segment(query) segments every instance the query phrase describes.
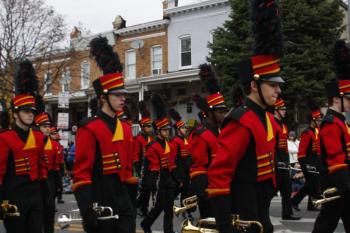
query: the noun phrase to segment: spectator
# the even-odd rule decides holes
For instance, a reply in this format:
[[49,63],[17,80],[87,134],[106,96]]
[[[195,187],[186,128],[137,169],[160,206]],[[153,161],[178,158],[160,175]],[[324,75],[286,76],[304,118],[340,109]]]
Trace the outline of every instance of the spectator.
[[299,141],[296,137],[296,135],[295,131],[290,131],[288,135],[288,139],[287,141],[288,145],[288,149],[290,161],[290,164],[293,168],[294,166],[294,164],[298,162],[298,158],[297,154],[298,154]]

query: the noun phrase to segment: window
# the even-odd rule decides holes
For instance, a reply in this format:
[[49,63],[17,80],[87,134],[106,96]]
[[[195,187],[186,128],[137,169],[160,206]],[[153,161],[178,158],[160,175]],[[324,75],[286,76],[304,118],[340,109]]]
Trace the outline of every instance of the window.
[[62,81],[61,79],[62,88],[62,92],[69,92],[69,86],[71,79],[70,69],[68,68],[67,68],[63,71],[62,76]]
[[136,77],[136,54],[135,50],[130,50],[126,52],[126,78],[129,79],[135,79]]
[[52,73],[53,72],[49,71],[45,73],[44,78],[44,90],[45,94],[51,94],[52,92],[52,81],[53,83]]
[[191,38],[190,36],[187,36],[180,38],[180,67],[182,68],[186,68],[191,66]]
[[87,89],[89,87],[90,71],[90,62],[88,61],[83,61],[81,64],[81,89]]
[[151,66],[152,71],[152,75],[160,75],[162,72],[162,55],[163,57],[162,51],[162,47],[160,46],[155,46],[151,48],[152,64],[152,68]]

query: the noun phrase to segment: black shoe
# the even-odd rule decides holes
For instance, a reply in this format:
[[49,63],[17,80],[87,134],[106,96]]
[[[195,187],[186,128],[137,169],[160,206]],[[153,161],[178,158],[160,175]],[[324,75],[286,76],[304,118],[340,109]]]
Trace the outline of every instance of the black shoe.
[[283,215],[282,220],[300,220],[301,218],[302,217],[292,214],[288,216],[284,216]]
[[65,201],[61,199],[56,201],[58,202],[57,203],[61,204],[65,203]]
[[150,227],[145,225],[143,221],[140,223],[142,229],[144,232],[145,233],[152,233],[152,231]]
[[292,208],[297,211],[301,211],[301,209],[297,206],[299,205],[292,205]]

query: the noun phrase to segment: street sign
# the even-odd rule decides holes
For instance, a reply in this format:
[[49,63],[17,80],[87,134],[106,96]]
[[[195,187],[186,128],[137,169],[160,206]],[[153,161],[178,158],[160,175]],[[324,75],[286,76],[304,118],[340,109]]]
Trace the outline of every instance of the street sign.
[[57,127],[60,129],[68,129],[69,125],[69,113],[65,113],[59,112],[58,115]]
[[59,93],[58,102],[58,108],[67,108],[65,109],[69,108],[69,92],[61,92]]

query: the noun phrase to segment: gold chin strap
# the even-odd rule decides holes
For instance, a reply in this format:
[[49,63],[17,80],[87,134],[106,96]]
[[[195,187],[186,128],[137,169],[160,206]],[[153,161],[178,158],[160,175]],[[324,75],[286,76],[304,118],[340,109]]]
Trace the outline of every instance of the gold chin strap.
[[25,145],[23,149],[23,150],[27,150],[31,149],[36,148],[36,143],[34,135],[32,128],[29,129],[29,134]]
[[114,135],[112,139],[112,142],[120,141],[124,140],[124,136],[123,127],[120,120],[117,118],[116,128],[115,131]]
[[151,137],[149,135],[148,138],[147,143],[150,143],[151,141]]
[[267,112],[266,113],[267,130],[267,139],[268,143],[270,141],[274,138],[274,134],[270,118],[269,117]]

